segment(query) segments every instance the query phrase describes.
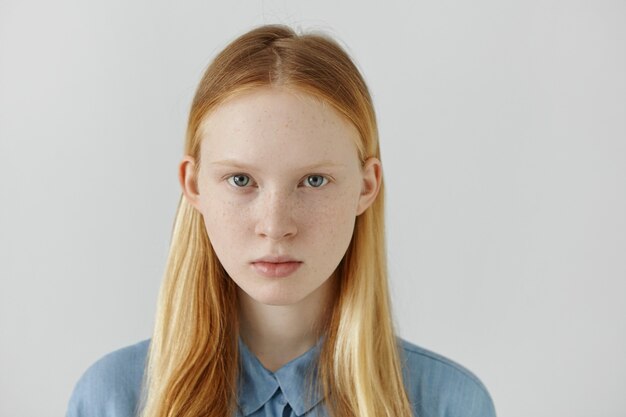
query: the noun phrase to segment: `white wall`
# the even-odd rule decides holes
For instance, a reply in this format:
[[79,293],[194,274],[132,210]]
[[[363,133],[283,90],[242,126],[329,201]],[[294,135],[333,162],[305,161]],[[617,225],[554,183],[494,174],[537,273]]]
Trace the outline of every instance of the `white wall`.
[[358,62],[372,90],[379,118],[388,202],[388,252],[397,320],[402,337],[457,360],[479,375],[492,394],[500,417],[623,416],[626,409],[626,52],[626,4],[622,1],[505,1],[383,2],[290,1],[177,2],[155,1],[0,1],[0,416],[63,415],[73,384],[89,364],[111,350],[149,337],[179,191],[176,175],[190,100],[203,70],[217,51],[242,32],[260,23],[287,23],[303,29],[321,29],[341,40]]

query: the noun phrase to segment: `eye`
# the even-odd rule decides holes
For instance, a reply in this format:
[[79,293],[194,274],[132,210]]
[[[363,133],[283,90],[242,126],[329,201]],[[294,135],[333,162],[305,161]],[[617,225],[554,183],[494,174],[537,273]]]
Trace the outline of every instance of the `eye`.
[[228,182],[232,185],[237,188],[243,188],[247,186],[248,184],[252,182],[252,181],[248,175],[244,174],[236,174],[227,178]]
[[315,188],[319,188],[323,185],[324,185],[328,182],[327,178],[321,175],[311,175],[306,178],[305,182],[305,186]]

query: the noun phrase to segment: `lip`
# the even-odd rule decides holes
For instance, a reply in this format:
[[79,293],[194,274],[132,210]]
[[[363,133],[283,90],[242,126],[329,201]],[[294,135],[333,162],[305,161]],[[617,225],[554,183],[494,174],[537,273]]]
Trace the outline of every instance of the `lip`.
[[276,256],[269,255],[252,261],[252,263],[262,262],[271,263],[280,263],[295,262],[299,262],[301,261],[295,259],[290,256],[286,255]]
[[276,262],[254,261],[251,265],[254,270],[261,275],[266,277],[273,278],[280,278],[288,276],[295,272],[303,263],[298,261],[282,262]]

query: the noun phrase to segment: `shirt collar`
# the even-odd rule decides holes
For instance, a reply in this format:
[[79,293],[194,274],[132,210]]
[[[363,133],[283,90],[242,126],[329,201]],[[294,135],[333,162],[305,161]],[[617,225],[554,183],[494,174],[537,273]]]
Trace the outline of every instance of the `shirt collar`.
[[[244,417],[257,410],[271,398],[279,387],[296,415],[300,416],[307,412],[323,399],[323,393],[320,385],[316,383],[313,391],[309,388],[310,381],[317,382],[317,359],[325,336],[321,336],[313,347],[303,354],[284,365],[276,371],[272,372],[265,368],[239,336],[240,369],[237,401]],[[312,371],[312,380],[307,374]]]

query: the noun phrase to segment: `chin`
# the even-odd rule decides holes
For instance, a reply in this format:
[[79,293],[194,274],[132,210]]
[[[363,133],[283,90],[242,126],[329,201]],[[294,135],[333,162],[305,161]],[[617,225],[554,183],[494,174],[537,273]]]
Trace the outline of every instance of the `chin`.
[[266,305],[279,306],[283,306],[295,304],[302,300],[303,297],[298,297],[286,295],[276,294],[268,294],[261,296],[253,296],[252,298],[256,301],[262,304]]
[[289,292],[276,288],[272,288],[258,289],[251,291],[245,291],[248,296],[258,303],[266,305],[281,306],[296,304],[306,297],[306,295]]

